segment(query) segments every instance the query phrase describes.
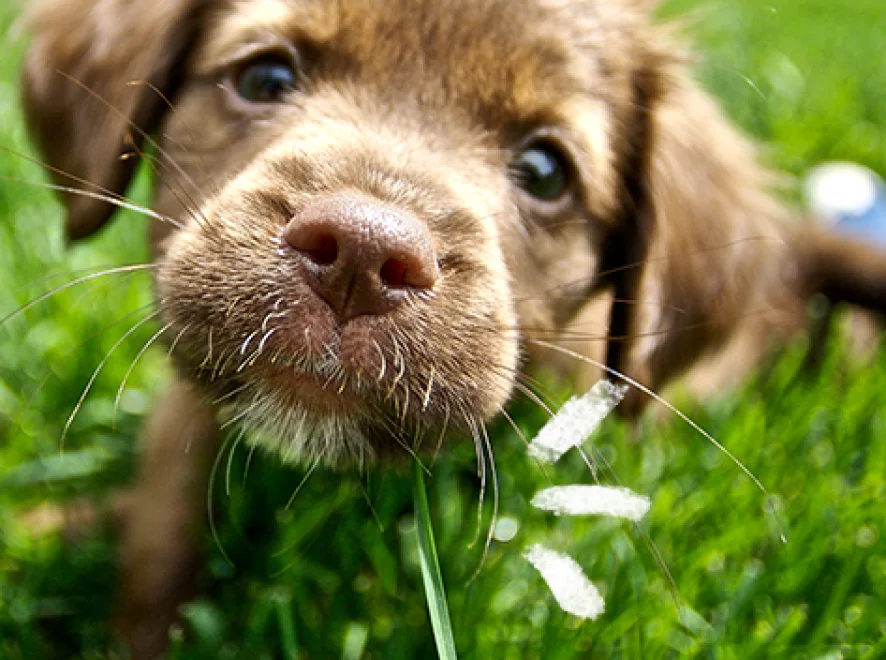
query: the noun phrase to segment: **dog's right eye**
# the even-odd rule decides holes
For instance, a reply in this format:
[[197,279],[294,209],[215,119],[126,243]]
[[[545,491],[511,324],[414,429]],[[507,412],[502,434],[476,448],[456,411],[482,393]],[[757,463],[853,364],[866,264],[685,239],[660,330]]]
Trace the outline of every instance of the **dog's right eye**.
[[565,156],[554,144],[544,141],[537,141],[522,150],[517,156],[511,167],[514,176],[518,184],[534,199],[544,203],[553,203],[563,198],[569,190],[570,185],[569,176],[569,170]]
[[235,87],[239,96],[252,103],[279,103],[291,92],[296,88],[296,73],[292,65],[279,55],[266,55],[248,63],[240,69],[236,76]]

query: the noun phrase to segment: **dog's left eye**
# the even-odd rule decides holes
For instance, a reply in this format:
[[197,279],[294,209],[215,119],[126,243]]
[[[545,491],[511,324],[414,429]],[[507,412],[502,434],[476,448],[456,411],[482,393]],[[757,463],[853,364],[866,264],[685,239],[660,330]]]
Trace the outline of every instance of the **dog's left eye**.
[[237,93],[246,100],[253,103],[280,103],[287,94],[295,89],[296,83],[296,73],[292,65],[279,55],[266,55],[247,64],[236,74],[235,85]]
[[569,174],[566,158],[556,146],[547,142],[536,142],[525,148],[518,155],[511,166],[518,184],[533,197],[544,202],[554,202],[562,198],[567,192],[569,188]]

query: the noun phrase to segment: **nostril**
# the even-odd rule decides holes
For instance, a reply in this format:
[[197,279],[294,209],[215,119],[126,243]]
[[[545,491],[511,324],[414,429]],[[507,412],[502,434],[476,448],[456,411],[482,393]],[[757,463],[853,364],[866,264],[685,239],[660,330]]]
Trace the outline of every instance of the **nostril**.
[[307,256],[315,263],[319,265],[331,265],[337,260],[340,248],[338,239],[327,227],[291,222],[284,232],[286,241],[294,248]]
[[386,287],[401,288],[410,287],[420,289],[433,287],[438,277],[438,272],[435,261],[422,259],[419,254],[417,257],[393,257],[388,259],[383,263],[379,272],[382,283]]
[[334,236],[327,234],[314,237],[310,244],[300,249],[319,265],[329,265],[334,263],[338,256],[339,249],[338,244]]
[[408,285],[407,278],[409,273],[407,265],[402,259],[389,258],[382,266],[380,270],[381,279],[384,285],[391,287],[404,287]]

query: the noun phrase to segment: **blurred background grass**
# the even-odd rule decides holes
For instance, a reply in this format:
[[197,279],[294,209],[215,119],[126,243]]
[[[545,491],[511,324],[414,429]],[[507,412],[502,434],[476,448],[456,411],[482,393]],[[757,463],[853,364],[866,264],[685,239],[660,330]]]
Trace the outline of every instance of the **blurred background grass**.
[[[478,489],[472,448],[456,447],[436,468],[428,485],[459,650],[464,657],[506,658],[651,657],[886,657],[886,358],[876,355],[868,364],[854,363],[836,341],[814,383],[797,377],[804,346],[790,347],[771,372],[706,407],[690,406],[690,414],[735,453],[773,492],[769,507],[748,479],[687,426],[667,417],[646,420],[637,431],[610,419],[594,443],[621,483],[652,497],[652,511],[637,529],[616,521],[559,519],[531,511],[527,501],[547,481],[526,455],[522,441],[503,423],[492,426],[502,494],[500,532],[477,579],[468,582],[482,556],[482,543],[472,545]],[[127,328],[146,315],[151,297],[146,274],[107,277],[61,292],[0,327],[0,658],[104,657],[113,640],[106,623],[114,595],[115,534],[101,524],[76,537],[42,529],[51,505],[102,499],[131,476],[138,424],[167,375],[163,350],[149,350],[130,377],[115,425],[113,398],[134,356],[157,327],[147,324],[122,343],[107,361],[60,451],[61,430],[93,371]],[[383,472],[364,479],[317,472],[288,509],[285,505],[304,474],[257,453],[245,475],[247,452],[241,446],[231,461],[230,495],[220,484],[213,495],[220,543],[234,563],[230,567],[209,535],[199,597],[183,609],[183,624],[172,632],[174,658],[431,658],[433,650],[415,555],[408,476]],[[882,29],[886,13],[881,0],[672,0],[661,10],[665,17],[680,16],[696,48],[700,80],[723,100],[731,117],[763,143],[770,163],[797,176],[823,160],[847,159],[886,173],[886,81]],[[0,317],[51,288],[100,267],[145,261],[144,220],[128,214],[90,244],[65,249],[58,205],[40,188],[0,180]],[[534,541],[571,553],[605,594],[608,612],[594,624],[564,615],[521,554]],[[23,44],[14,35],[6,38],[0,63],[0,146],[27,150],[17,99],[17,67]],[[0,152],[0,176],[42,181],[38,167]],[[552,474],[554,483],[588,482],[587,468],[570,456]],[[536,407],[518,403],[512,412],[528,435],[544,421]],[[0,27],[12,25],[17,8],[0,6]],[[782,545],[773,508],[777,508],[789,542]]]

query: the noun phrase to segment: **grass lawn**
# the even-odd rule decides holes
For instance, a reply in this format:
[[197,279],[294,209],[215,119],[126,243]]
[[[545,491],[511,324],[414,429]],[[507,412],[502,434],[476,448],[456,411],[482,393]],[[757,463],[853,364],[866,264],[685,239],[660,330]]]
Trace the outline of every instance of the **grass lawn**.
[[[689,414],[738,456],[772,492],[767,500],[724,455],[678,419],[656,416],[635,429],[610,419],[594,440],[595,452],[612,467],[605,477],[652,497],[652,512],[636,527],[612,520],[564,519],[540,514],[527,503],[548,482],[528,457],[521,439],[503,423],[492,426],[501,490],[501,526],[517,532],[492,543],[483,568],[472,582],[484,543],[474,543],[478,489],[472,447],[457,446],[436,467],[428,488],[459,653],[464,658],[709,657],[715,658],[886,657],[886,353],[854,363],[836,340],[814,382],[798,377],[803,345],[790,346],[771,371],[705,407],[688,405]],[[0,327],[0,658],[100,658],[112,641],[106,622],[114,597],[114,530],[98,528],[73,541],[35,526],[34,508],[86,499],[99,501],[131,476],[139,424],[169,372],[162,349],[148,351],[132,373],[115,415],[116,393],[139,349],[157,329],[149,323],[138,329],[110,355],[59,451],[63,429],[93,371],[129,327],[145,316],[152,295],[146,274],[102,278],[61,292]],[[434,654],[415,549],[409,474],[377,473],[365,480],[317,471],[289,507],[287,502],[304,475],[256,452],[247,472],[248,451],[240,447],[226,460],[212,496],[219,539],[207,535],[199,598],[183,608],[183,625],[172,632],[174,658],[433,658]],[[883,0],[671,0],[662,15],[687,17],[685,30],[697,46],[699,78],[724,102],[731,117],[765,144],[767,160],[789,173],[800,174],[817,162],[835,159],[859,161],[886,175],[886,71]],[[145,261],[144,220],[128,214],[90,244],[65,248],[59,208],[43,189],[0,180],[0,318],[31,299],[94,268]],[[563,613],[521,553],[536,541],[573,555],[606,597],[607,611],[597,622],[583,622]],[[27,150],[17,99],[17,67],[23,44],[9,36],[0,65],[0,146]],[[38,167],[0,151],[0,177],[42,181]],[[549,474],[556,484],[590,481],[586,466],[572,455]],[[518,401],[512,412],[529,435],[545,421],[538,408]],[[14,8],[0,6],[2,31],[15,19]],[[145,200],[144,184],[133,194]]]

